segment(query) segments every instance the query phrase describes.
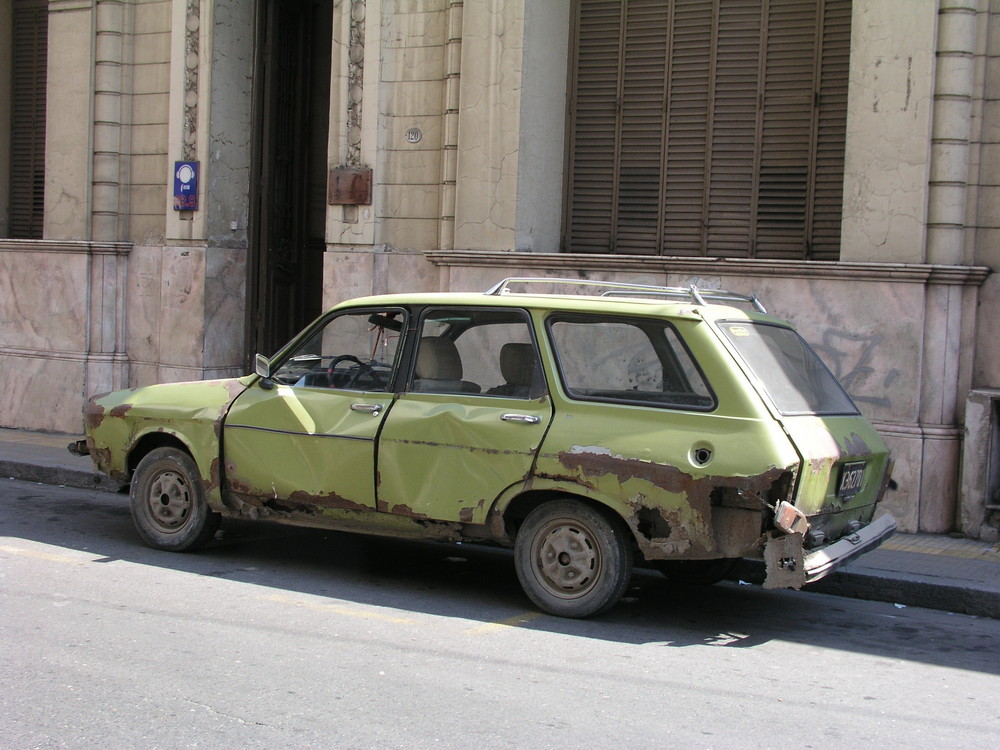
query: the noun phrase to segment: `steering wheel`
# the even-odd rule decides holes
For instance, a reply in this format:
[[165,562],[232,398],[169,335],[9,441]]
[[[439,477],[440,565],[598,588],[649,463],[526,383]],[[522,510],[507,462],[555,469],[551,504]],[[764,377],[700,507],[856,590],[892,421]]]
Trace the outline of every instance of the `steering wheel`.
[[335,370],[339,364],[346,361],[355,365],[345,384],[337,387],[350,388],[354,386],[358,379],[363,374],[367,374],[371,376],[375,386],[381,387],[385,386],[378,372],[368,364],[363,362],[353,355],[346,354],[334,357],[331,361],[327,369],[328,385],[335,388],[334,381]]

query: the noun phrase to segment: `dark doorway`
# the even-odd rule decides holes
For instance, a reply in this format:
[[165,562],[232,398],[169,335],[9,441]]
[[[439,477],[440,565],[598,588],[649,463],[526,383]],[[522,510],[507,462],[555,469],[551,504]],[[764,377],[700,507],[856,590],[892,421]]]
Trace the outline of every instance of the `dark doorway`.
[[260,0],[259,7],[255,77],[254,168],[251,184],[252,218],[248,294],[248,361],[255,352],[272,354],[321,311],[325,223],[332,19],[332,4],[327,0]]

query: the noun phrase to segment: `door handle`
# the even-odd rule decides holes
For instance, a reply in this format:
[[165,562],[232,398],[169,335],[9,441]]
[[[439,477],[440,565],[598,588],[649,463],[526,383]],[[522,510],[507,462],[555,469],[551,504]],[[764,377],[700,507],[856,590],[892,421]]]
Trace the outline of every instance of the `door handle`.
[[350,406],[352,411],[369,413],[373,416],[378,416],[384,405],[376,403],[372,404],[366,403],[355,403]]
[[533,415],[522,414],[506,413],[500,417],[502,421],[511,422],[515,422],[527,424],[536,424],[540,422],[540,417]]

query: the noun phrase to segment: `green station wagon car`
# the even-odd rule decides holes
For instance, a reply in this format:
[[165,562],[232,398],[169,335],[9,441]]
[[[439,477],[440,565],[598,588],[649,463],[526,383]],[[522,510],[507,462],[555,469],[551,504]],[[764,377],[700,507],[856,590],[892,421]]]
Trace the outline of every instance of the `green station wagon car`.
[[507,279],[486,293],[388,294],[352,300],[329,310],[270,359],[258,355],[255,374],[235,379],[156,385],[94,396],[86,408],[86,437],[70,449],[91,455],[98,469],[130,487],[131,512],[139,535],[156,549],[193,550],[211,539],[222,516],[409,538],[485,542],[512,547],[517,575],[529,599],[544,612],[569,617],[593,616],[613,606],[628,587],[634,564],[653,566],[675,580],[713,582],[722,579],[742,557],[765,560],[765,587],[798,588],[885,540],[896,529],[892,517],[875,511],[891,479],[888,448],[814,352],[787,323],[767,315],[757,299],[724,292],[557,279]]

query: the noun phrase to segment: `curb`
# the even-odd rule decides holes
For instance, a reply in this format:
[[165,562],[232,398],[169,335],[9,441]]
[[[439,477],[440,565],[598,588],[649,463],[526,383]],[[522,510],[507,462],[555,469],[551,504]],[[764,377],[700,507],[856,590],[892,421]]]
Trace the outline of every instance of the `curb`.
[[0,459],[0,477],[8,477],[20,480],[45,484],[52,484],[81,489],[95,490],[116,493],[120,490],[120,485],[104,475],[60,466],[47,466],[17,461]]
[[[912,606],[996,619],[1000,619],[1000,592],[971,586],[959,587],[938,582],[927,576],[910,575],[905,577],[889,571],[880,571],[876,574],[860,570],[853,571],[847,566],[814,583],[808,584],[801,590],[843,597],[890,603],[900,606]],[[728,578],[761,585],[765,577],[763,561],[743,560]]]

